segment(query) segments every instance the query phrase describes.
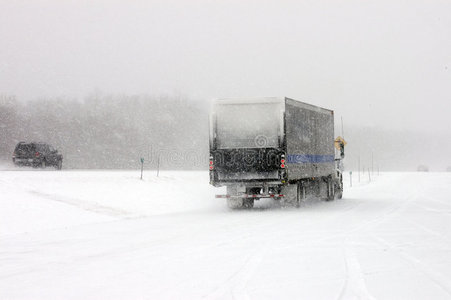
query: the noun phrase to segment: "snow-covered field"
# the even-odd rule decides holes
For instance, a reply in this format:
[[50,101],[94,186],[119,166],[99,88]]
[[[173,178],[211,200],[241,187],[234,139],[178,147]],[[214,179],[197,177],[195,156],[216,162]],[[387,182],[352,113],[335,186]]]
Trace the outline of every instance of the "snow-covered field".
[[161,172],[157,179],[154,172],[145,172],[143,181],[139,180],[139,172],[125,171],[63,171],[4,168],[0,173],[0,299],[296,299],[449,299],[451,295],[451,173],[385,173],[374,177],[370,184],[366,178],[359,183],[354,173],[354,187],[349,188],[349,178],[344,179],[347,186],[343,199],[331,202],[309,201],[299,209],[281,207],[270,202],[258,202],[255,209],[248,211],[228,211],[224,200],[214,198],[214,194],[224,191],[208,186],[208,172]]

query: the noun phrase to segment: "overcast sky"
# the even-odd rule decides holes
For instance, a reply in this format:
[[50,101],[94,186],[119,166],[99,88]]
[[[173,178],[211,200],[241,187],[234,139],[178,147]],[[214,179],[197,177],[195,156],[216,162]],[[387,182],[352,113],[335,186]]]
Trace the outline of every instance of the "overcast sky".
[[243,1],[166,0],[162,1],[20,1],[0,0],[0,94],[16,95],[20,99],[29,100],[37,98],[62,96],[80,99],[95,90],[110,93],[143,94],[182,93],[194,99],[257,96],[287,96],[332,109],[349,124],[401,129],[411,128],[428,132],[448,130],[451,98],[451,1]]

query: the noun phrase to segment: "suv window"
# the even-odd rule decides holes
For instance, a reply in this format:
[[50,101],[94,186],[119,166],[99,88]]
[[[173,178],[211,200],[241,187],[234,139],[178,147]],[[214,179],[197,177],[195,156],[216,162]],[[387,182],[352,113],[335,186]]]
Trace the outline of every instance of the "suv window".
[[17,154],[22,155],[28,154],[35,151],[35,148],[33,144],[28,144],[20,143],[22,144],[18,144],[15,151]]

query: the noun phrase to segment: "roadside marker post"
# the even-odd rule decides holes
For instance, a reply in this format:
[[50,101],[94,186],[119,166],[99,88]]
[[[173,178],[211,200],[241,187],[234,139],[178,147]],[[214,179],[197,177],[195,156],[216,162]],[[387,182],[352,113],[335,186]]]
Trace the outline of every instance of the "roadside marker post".
[[358,158],[358,182],[360,182],[360,155]]
[[160,155],[158,155],[157,162],[157,177],[159,177],[160,163]]
[[141,178],[140,178],[142,181],[143,177],[143,172],[144,158],[140,158],[141,166]]

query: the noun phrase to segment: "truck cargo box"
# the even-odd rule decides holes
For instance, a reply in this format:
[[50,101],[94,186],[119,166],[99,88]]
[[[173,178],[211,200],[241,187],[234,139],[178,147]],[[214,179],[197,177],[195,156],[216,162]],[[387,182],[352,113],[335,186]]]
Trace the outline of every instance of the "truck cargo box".
[[210,168],[212,185],[226,185],[233,182],[246,181],[265,181],[282,183],[307,178],[328,176],[333,173],[335,168],[334,155],[334,130],[333,111],[322,108],[288,98],[256,98],[220,99],[215,101],[210,119]]

